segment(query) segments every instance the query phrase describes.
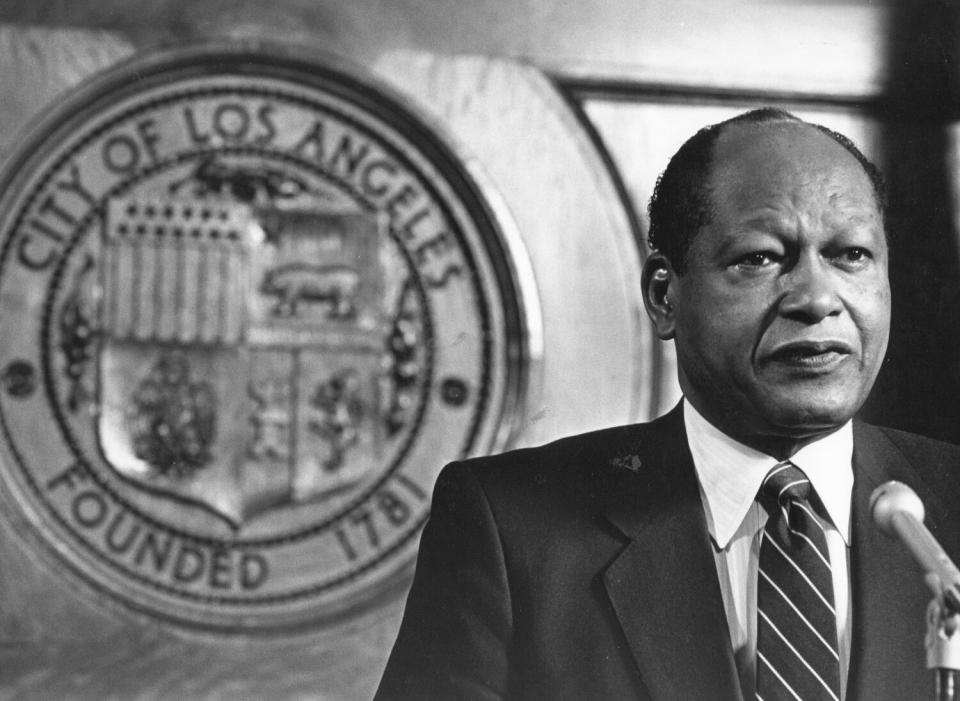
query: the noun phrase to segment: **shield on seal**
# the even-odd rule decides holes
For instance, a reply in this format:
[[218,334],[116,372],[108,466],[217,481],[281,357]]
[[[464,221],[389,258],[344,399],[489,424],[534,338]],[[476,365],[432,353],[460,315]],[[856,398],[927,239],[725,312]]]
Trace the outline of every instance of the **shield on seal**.
[[386,220],[373,213],[335,208],[283,209],[227,200],[139,197],[110,199],[104,223],[105,262],[101,269],[101,348],[99,364],[100,411],[95,420],[103,456],[122,476],[151,491],[204,504],[236,526],[273,507],[318,500],[360,485],[379,465],[389,414],[385,342],[390,338],[386,299],[397,294],[383,263]]

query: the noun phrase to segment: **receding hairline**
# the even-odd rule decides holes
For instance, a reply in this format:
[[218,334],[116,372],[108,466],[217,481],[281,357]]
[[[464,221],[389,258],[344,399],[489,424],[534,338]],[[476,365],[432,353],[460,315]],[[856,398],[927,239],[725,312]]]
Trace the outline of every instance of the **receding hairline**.
[[716,154],[718,147],[726,140],[730,139],[738,132],[773,132],[787,130],[801,130],[823,138],[825,143],[831,143],[845,152],[856,161],[856,159],[842,144],[838,142],[827,133],[817,124],[804,121],[798,118],[790,118],[784,117],[751,122],[745,121],[737,122],[721,123],[711,147],[711,153]]
[[781,132],[792,130],[804,132],[815,137],[827,148],[842,155],[847,166],[861,174],[882,219],[884,214],[884,205],[873,178],[864,165],[846,146],[835,138],[836,132],[828,131],[819,125],[785,115],[784,117],[752,122],[734,122],[722,125],[709,149],[709,161],[703,176],[705,194],[710,201],[714,202],[715,173],[722,157],[736,156],[739,151],[734,149],[731,153],[723,154],[723,146],[738,134],[743,138],[750,138],[750,134]]

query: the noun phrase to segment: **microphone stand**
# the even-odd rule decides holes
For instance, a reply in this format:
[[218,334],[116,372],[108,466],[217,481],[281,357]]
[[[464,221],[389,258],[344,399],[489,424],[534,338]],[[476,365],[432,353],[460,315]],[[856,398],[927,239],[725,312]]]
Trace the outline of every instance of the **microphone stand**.
[[[960,701],[960,614],[945,598],[943,590],[936,575],[928,575],[928,583],[933,589],[941,591],[932,600],[927,609],[926,666],[934,672],[935,701]],[[948,597],[955,592],[948,592]],[[931,579],[937,579],[935,584]]]
[[875,489],[870,498],[870,509],[876,526],[885,533],[901,541],[926,573],[925,581],[935,596],[927,608],[927,634],[925,639],[927,668],[934,671],[936,701],[960,701],[960,572],[923,524],[925,512],[921,500],[908,486],[892,480]]

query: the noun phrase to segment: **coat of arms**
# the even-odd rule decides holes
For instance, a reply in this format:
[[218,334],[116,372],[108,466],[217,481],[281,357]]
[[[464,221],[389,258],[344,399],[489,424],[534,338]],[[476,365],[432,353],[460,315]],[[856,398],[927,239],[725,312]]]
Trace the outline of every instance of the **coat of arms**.
[[104,227],[106,265],[101,270],[100,412],[97,417],[99,438],[108,461],[127,478],[204,503],[235,524],[273,506],[323,499],[358,483],[382,461],[391,395],[390,315],[403,288],[388,283],[382,251],[386,237],[383,219],[373,214],[322,209],[259,209],[251,203],[172,196],[161,199],[116,199],[109,202]]
[[48,553],[96,591],[177,624],[214,629],[298,627],[359,606],[409,570],[434,480],[445,462],[504,445],[522,395],[524,326],[507,250],[477,188],[448,147],[401,106],[349,72],[312,61],[240,50],[210,49],[155,57],[94,85],[11,159],[0,207],[0,373],[4,379],[0,402],[0,497],[40,535]]

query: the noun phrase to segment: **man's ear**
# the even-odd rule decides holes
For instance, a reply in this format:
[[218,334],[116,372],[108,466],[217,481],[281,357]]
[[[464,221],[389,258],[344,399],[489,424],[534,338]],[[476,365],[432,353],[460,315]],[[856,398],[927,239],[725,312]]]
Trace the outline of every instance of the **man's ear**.
[[643,298],[646,310],[655,326],[658,337],[662,340],[669,340],[674,337],[675,329],[673,304],[670,293],[675,288],[676,280],[676,274],[669,260],[659,253],[653,253],[646,261],[643,268],[642,278]]

